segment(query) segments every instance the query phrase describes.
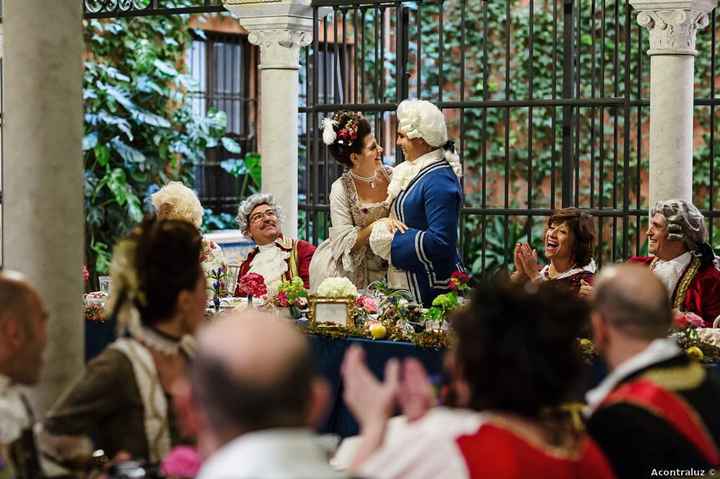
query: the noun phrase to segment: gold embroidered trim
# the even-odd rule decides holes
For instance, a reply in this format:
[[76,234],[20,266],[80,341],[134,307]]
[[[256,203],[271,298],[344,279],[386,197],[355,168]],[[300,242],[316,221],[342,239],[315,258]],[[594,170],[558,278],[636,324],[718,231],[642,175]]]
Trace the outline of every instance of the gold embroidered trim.
[[706,376],[705,368],[697,362],[692,362],[688,365],[662,369],[653,369],[642,375],[642,377],[649,380],[663,388],[674,391],[692,389],[698,387],[704,380]]
[[530,446],[552,457],[565,460],[577,460],[580,456],[582,452],[582,440],[577,440],[573,437],[568,437],[565,445],[551,445],[539,438],[535,432],[531,431],[528,427],[495,414],[492,414],[488,421],[489,424],[504,430],[516,436],[527,443]]
[[673,294],[672,303],[674,309],[682,310],[683,303],[690,284],[695,277],[700,267],[700,260],[694,256],[689,266],[683,274]]

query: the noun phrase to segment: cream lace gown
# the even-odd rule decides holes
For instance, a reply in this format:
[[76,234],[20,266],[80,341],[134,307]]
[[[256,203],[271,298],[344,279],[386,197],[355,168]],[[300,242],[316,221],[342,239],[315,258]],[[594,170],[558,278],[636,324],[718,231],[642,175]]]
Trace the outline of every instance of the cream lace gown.
[[[310,266],[310,289],[313,293],[322,281],[327,277],[345,276],[361,290],[374,281],[386,279],[387,262],[372,252],[368,245],[352,251],[357,239],[358,231],[377,220],[388,216],[389,210],[385,203],[361,203],[353,180],[347,171],[332,184],[330,195],[331,226],[329,230],[329,238],[319,245],[313,257]],[[384,167],[382,172],[388,180],[392,174],[391,167]]]

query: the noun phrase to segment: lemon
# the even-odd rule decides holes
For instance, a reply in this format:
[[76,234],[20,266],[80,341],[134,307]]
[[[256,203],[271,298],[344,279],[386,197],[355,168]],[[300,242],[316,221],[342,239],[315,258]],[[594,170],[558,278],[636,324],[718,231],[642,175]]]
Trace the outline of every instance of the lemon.
[[704,354],[703,352],[699,347],[695,346],[690,346],[686,351],[687,355],[692,359],[699,361],[700,361],[704,358]]
[[370,327],[370,332],[374,340],[375,339],[384,339],[387,333],[386,327],[381,324],[376,324]]

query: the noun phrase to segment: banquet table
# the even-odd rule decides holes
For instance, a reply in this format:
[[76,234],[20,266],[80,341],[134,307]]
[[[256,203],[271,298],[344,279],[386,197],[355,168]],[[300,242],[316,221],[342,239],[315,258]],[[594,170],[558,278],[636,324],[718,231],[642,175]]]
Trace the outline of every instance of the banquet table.
[[[343,385],[341,380],[340,369],[345,353],[351,345],[358,345],[364,349],[368,367],[378,378],[382,380],[386,362],[391,358],[400,358],[415,357],[420,361],[431,376],[433,383],[440,384],[443,367],[444,350],[418,347],[410,343],[385,340],[375,340],[357,337],[337,338],[312,334],[308,332],[307,336],[311,346],[315,370],[329,382],[331,392],[327,416],[320,428],[320,432],[337,435],[343,438],[357,434],[358,426],[343,399]],[[86,321],[86,360],[90,360],[115,339],[115,322],[111,320],[105,321]],[[583,391],[595,386],[605,377],[607,371],[602,361],[596,360],[589,366]],[[720,363],[706,364],[709,369],[715,370],[716,374],[720,374]]]

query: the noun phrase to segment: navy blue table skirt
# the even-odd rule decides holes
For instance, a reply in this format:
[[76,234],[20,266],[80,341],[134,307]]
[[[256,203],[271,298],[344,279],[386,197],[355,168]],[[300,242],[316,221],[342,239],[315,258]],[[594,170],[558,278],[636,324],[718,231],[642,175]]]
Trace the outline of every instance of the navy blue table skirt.
[[[340,374],[340,368],[345,353],[352,344],[360,345],[365,350],[368,367],[378,378],[382,380],[386,362],[391,358],[415,357],[420,360],[434,381],[439,381],[442,372],[444,351],[417,347],[412,344],[392,341],[379,341],[360,338],[334,338],[307,334],[312,348],[316,371],[326,378],[331,388],[331,394],[328,415],[320,430],[324,433],[330,433],[345,437],[357,434],[358,426],[343,400],[343,386]],[[90,360],[115,339],[115,321],[98,322],[86,321],[86,359]],[[602,361],[597,361],[590,366],[587,376],[588,381],[583,389],[588,389],[599,383],[606,374],[606,369]],[[720,374],[720,363],[709,366]]]
[[344,437],[358,434],[358,426],[343,400],[343,386],[340,375],[340,368],[345,353],[351,345],[359,345],[364,349],[368,367],[378,378],[382,380],[386,362],[392,358],[414,357],[421,361],[426,370],[434,379],[438,379],[442,371],[444,351],[425,348],[419,348],[412,344],[392,341],[383,341],[355,338],[335,339],[323,336],[308,335],[313,351],[316,370],[329,381],[331,389],[331,396],[328,416],[320,431],[324,433],[332,433]]

